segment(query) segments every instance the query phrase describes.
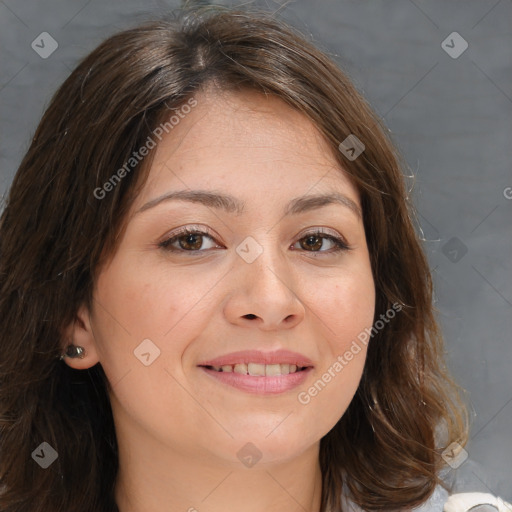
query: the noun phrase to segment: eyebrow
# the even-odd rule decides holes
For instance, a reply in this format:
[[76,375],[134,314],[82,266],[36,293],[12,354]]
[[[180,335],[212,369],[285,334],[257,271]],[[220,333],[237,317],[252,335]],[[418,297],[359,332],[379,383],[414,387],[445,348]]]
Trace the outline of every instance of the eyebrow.
[[[176,200],[185,201],[202,204],[210,208],[221,209],[229,213],[233,213],[237,215],[242,215],[245,207],[245,203],[231,195],[212,191],[200,190],[183,190],[170,192],[149,201],[134,213],[139,214],[165,202]],[[346,207],[360,219],[362,219],[362,213],[360,207],[351,199],[342,193],[336,192],[326,194],[310,195],[300,196],[291,200],[286,207],[284,211],[284,216],[295,215],[303,213],[332,204],[340,204]]]

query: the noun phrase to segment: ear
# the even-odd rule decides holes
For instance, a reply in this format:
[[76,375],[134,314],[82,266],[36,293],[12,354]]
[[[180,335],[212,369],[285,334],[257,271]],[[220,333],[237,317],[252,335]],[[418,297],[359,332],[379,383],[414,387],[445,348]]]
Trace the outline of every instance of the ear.
[[82,305],[77,312],[74,322],[71,323],[64,332],[61,349],[63,354],[68,345],[72,344],[84,348],[86,354],[82,359],[66,357],[62,360],[70,367],[76,369],[86,369],[91,367],[99,362],[94,335],[90,318],[90,314],[85,305]]

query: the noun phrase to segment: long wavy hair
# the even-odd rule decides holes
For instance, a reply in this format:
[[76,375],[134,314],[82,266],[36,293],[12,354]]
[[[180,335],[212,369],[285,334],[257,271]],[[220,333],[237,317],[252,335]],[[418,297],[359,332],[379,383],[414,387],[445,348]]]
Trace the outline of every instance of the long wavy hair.
[[[108,394],[110,385],[100,363],[87,370],[73,370],[58,359],[65,344],[63,333],[83,303],[91,309],[93,284],[102,265],[114,254],[126,224],[130,207],[147,178],[152,158],[151,153],[131,169],[102,200],[95,194],[147,139],[161,123],[209,84],[220,85],[225,90],[255,90],[278,97],[309,118],[320,130],[360,193],[376,294],[375,320],[396,302],[403,306],[394,319],[371,339],[359,388],[344,415],[320,443],[320,461],[323,479],[321,511],[342,511],[342,493],[366,510],[388,510],[415,506],[427,500],[441,480],[438,475],[444,463],[442,452],[451,442],[467,443],[468,416],[461,390],[447,373],[442,335],[436,322],[430,270],[417,233],[419,226],[404,178],[405,163],[384,124],[333,59],[294,28],[270,14],[254,9],[213,6],[183,9],[112,35],[82,60],[53,96],[14,178],[0,222],[0,509],[5,512],[117,512],[114,494],[118,465],[116,434]],[[33,461],[33,453],[45,441],[59,454],[54,463],[45,470]],[[366,147],[356,159],[350,159],[337,148],[350,135],[355,135]]]

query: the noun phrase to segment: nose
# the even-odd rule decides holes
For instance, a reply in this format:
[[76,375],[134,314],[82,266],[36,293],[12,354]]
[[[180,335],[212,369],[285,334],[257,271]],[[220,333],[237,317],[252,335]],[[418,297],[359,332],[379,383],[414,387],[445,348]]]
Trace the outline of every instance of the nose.
[[231,278],[232,284],[232,291],[229,295],[224,307],[224,314],[230,323],[242,326],[257,326],[260,330],[268,331],[292,328],[301,322],[305,315],[305,306],[299,297],[300,292],[297,288],[294,277],[287,262],[278,255],[272,254],[270,249],[266,249],[253,261],[249,263],[238,257],[233,267]]

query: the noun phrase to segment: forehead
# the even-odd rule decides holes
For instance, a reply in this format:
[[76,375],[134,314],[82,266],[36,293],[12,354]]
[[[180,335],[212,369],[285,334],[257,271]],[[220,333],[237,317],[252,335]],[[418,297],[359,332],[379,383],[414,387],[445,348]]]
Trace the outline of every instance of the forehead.
[[[196,95],[197,104],[189,113],[184,116],[168,135],[164,137],[157,151],[157,157],[163,159],[175,153],[180,156],[189,158],[201,155],[196,150],[203,147],[211,152],[216,150],[243,149],[261,157],[281,155],[287,155],[291,158],[295,154],[297,158],[318,161],[320,156],[327,163],[333,160],[329,147],[319,131],[307,117],[289,106],[282,100],[274,96],[266,95],[250,90],[239,92],[226,92],[211,90]],[[240,152],[239,157],[246,158],[247,152]]]
[[314,186],[316,192],[332,190],[352,191],[355,202],[358,194],[333,154],[333,150],[319,130],[312,121],[277,97],[250,90],[232,93],[209,89],[194,96],[195,106],[179,117],[179,121],[163,136],[157,147],[146,185],[136,202],[136,206],[165,189],[209,187],[227,189],[256,188],[263,180],[266,187],[274,190],[283,189],[302,194]]

